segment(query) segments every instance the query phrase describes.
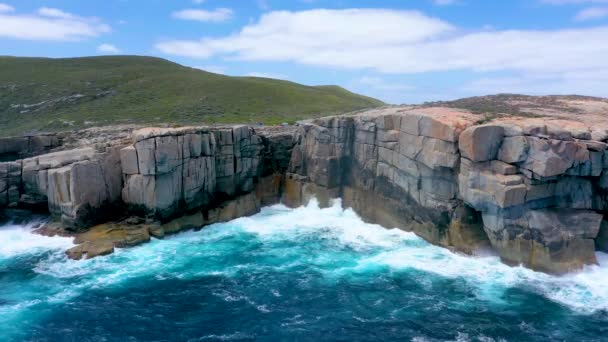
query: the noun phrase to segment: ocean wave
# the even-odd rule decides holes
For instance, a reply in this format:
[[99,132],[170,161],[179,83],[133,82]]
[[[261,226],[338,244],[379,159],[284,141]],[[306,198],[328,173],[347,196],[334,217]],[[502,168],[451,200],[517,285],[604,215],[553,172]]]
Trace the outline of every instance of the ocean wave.
[[[322,209],[313,200],[309,205],[294,209],[279,205],[265,208],[257,215],[210,226],[200,231],[190,231],[129,249],[118,249],[114,254],[89,260],[75,261],[66,259],[63,251],[73,245],[69,238],[39,236],[31,233],[32,225],[6,225],[0,228],[0,265],[10,263],[13,259],[37,256],[31,270],[36,275],[21,281],[16,279],[4,286],[11,291],[4,300],[11,303],[0,307],[7,316],[1,322],[17,322],[22,313],[42,305],[53,305],[71,300],[93,289],[109,289],[144,281],[149,282],[184,281],[209,277],[237,279],[244,283],[256,284],[272,298],[288,299],[281,288],[266,283],[272,274],[284,274],[298,279],[294,286],[303,290],[347,281],[367,283],[371,278],[390,277],[394,274],[417,272],[416,284],[426,291],[432,290],[435,279],[455,279],[465,282],[479,299],[505,306],[503,295],[510,289],[514,288],[533,293],[583,314],[589,314],[608,309],[608,254],[598,253],[600,266],[589,266],[580,272],[558,277],[532,271],[522,267],[512,267],[502,264],[497,256],[466,256],[429,244],[414,234],[397,229],[387,229],[362,221],[351,209],[343,210],[340,201],[335,201],[331,207]],[[228,302],[233,299],[246,302],[262,313],[274,311],[272,306],[243,294],[215,291],[216,295]],[[399,291],[388,281],[386,291]],[[439,301],[428,305],[446,305]]]
[[32,230],[41,222],[36,221],[25,224],[7,224],[0,227],[0,260],[26,254],[34,254],[48,251],[59,250],[64,250],[73,246],[72,238],[63,237],[48,237],[32,233]]

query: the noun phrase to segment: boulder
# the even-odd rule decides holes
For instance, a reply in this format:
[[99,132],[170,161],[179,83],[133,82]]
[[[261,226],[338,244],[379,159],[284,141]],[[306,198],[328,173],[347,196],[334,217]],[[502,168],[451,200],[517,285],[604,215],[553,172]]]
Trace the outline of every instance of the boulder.
[[571,167],[580,165],[590,160],[590,156],[589,151],[585,144],[578,142],[547,139],[543,139],[535,137],[527,137],[529,147],[527,156],[521,167],[532,172],[534,177],[545,178],[557,176],[565,174]]
[[495,159],[504,137],[504,127],[490,124],[470,127],[461,133],[459,140],[459,149],[462,156],[476,162],[481,162]]
[[506,163],[518,163],[526,160],[529,147],[526,137],[522,136],[509,136],[505,137],[500,148],[499,149],[497,158],[502,161]]

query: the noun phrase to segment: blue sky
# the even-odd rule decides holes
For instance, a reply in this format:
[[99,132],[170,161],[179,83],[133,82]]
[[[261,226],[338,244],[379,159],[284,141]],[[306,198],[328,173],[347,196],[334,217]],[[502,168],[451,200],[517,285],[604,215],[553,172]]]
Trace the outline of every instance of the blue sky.
[[229,75],[246,75],[280,78],[311,85],[334,84],[393,103],[415,103],[505,92],[533,94],[578,94],[608,97],[608,0],[393,0],[383,1],[361,0],[256,0],[0,0],[0,55],[64,57],[117,54],[153,55],[169,59],[178,63]]

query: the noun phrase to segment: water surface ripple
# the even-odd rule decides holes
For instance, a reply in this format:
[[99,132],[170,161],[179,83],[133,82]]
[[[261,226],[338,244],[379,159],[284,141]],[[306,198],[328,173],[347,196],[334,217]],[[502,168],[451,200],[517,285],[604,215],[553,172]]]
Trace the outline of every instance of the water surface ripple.
[[[537,341],[558,340],[599,341],[608,337],[608,267],[592,266],[578,273],[562,277],[555,277],[516,267],[505,266],[495,257],[467,257],[430,245],[413,234],[364,223],[353,211],[341,209],[339,202],[324,210],[313,202],[306,207],[291,209],[279,205],[266,208],[257,215],[211,226],[197,232],[187,232],[130,249],[119,250],[113,255],[85,261],[69,261],[62,252],[71,245],[71,239],[42,237],[30,233],[31,225],[7,225],[0,227],[0,341],[133,341],[324,340],[475,341]],[[608,265],[608,255],[598,254],[601,263]]]

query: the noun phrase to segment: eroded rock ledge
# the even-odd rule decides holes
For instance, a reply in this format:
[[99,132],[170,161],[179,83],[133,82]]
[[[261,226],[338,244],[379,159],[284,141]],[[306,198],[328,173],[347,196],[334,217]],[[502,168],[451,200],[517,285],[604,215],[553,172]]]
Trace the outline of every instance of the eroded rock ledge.
[[508,264],[523,264],[534,269],[552,273],[565,273],[596,262],[595,249],[608,250],[608,231],[604,217],[608,203],[608,158],[607,131],[578,122],[552,119],[524,118],[501,119],[481,124],[483,118],[466,111],[442,108],[411,109],[394,107],[348,116],[329,117],[300,123],[297,128],[254,128],[247,126],[166,128],[144,128],[126,134],[123,129],[115,139],[105,131],[105,139],[89,139],[95,143],[56,152],[53,140],[38,149],[42,155],[12,148],[10,153],[30,157],[0,164],[0,207],[46,208],[57,221],[44,227],[41,232],[48,234],[73,234],[78,245],[67,253],[72,258],[91,257],[111,253],[115,247],[128,247],[186,229],[191,229],[255,213],[263,206],[281,201],[289,206],[299,206],[314,196],[327,205],[330,198],[341,197],[345,206],[354,208],[365,220],[414,232],[433,243],[467,253],[485,249],[494,249]]

